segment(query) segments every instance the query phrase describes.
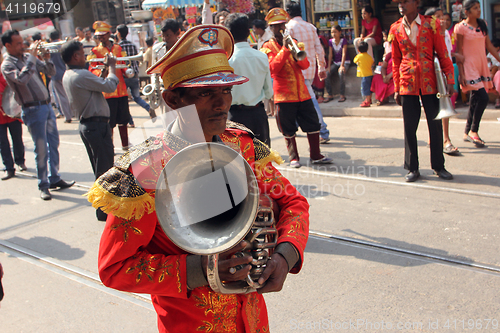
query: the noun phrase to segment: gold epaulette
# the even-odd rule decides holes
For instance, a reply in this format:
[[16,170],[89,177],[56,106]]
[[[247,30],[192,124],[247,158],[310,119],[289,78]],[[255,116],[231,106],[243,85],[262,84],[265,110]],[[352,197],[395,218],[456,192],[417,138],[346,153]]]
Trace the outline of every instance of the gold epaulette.
[[139,219],[146,213],[150,213],[154,211],[155,207],[154,202],[154,198],[141,187],[132,173],[115,166],[99,177],[86,195],[94,208],[100,208],[104,212],[126,220]]
[[256,138],[253,138],[254,149],[255,153],[255,165],[254,163],[256,173],[258,178],[260,178],[265,170],[269,163],[274,162],[278,164],[282,164],[284,162],[279,153],[269,147],[264,143]]
[[269,147],[264,143],[256,138],[254,133],[252,131],[242,124],[228,120],[226,124],[226,128],[232,129],[236,129],[244,131],[248,133],[252,137],[253,141],[255,156],[255,169],[258,177],[261,175],[265,168],[270,162],[274,162],[280,164],[284,162],[280,155]]
[[270,49],[266,47],[263,47],[259,50],[262,52],[267,55],[267,54],[271,52],[271,49]]
[[[431,16],[431,22],[430,24],[433,30],[433,33],[436,33],[437,31],[437,20],[436,16],[432,15],[434,16]],[[439,31],[441,31],[440,28]]]
[[[142,188],[138,181],[129,169],[134,162],[144,160],[146,154],[150,154],[163,148],[163,140],[167,135],[169,140],[177,138],[166,131],[163,137],[151,137],[140,144],[132,147],[116,161],[114,167],[98,178],[92,187],[86,195],[94,208],[100,208],[106,213],[111,213],[116,216],[127,220],[134,219],[140,219],[144,214],[153,212],[155,208],[154,199],[151,194]],[[179,150],[186,146],[186,142],[177,142],[171,142],[171,145]]]

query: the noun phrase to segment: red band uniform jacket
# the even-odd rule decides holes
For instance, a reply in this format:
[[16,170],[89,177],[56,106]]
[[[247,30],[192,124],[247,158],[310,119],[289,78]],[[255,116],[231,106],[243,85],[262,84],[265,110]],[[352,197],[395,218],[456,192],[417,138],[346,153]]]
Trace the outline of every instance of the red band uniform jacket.
[[[89,60],[95,58],[104,58],[106,54],[111,53],[116,57],[123,57],[127,56],[127,55],[118,44],[113,44],[111,50],[101,44],[93,48],[91,52],[87,58]],[[102,93],[106,99],[113,98],[117,98],[121,97],[128,96],[127,89],[123,75],[126,69],[116,69],[116,75],[119,79],[119,83],[116,90],[111,93]],[[104,64],[99,62],[97,63],[93,62],[91,65],[90,69],[93,74],[100,76],[101,70],[91,66],[102,65]],[[121,61],[117,61],[116,64],[125,64],[125,62]]]
[[403,17],[390,26],[389,39],[392,43],[393,73],[395,91],[402,95],[428,95],[437,93],[437,84],[433,59],[435,52],[440,62],[441,68],[447,79],[447,83],[454,84],[454,71],[453,64],[448,54],[444,39],[444,34],[441,32],[439,20],[433,16],[424,16],[419,14],[421,19],[421,23],[418,27],[417,45],[414,45],[409,38],[404,28]]
[[[311,98],[307,89],[302,71],[309,67],[309,60],[306,58],[300,61],[294,59],[290,50],[284,46],[280,46],[274,38],[264,43],[260,50],[268,56],[271,74],[273,81],[274,99],[275,103],[283,103],[302,102]],[[299,49],[304,50],[303,43],[298,43]]]
[[[156,182],[164,166],[176,153],[190,144],[168,132],[149,139],[140,145],[132,147],[129,152],[116,162],[115,166],[97,180],[88,194],[89,201],[109,214],[100,243],[98,263],[100,277],[105,286],[124,291],[151,294],[153,304],[158,314],[158,327],[160,332],[269,332],[267,312],[263,296],[257,293],[226,295],[213,292],[208,285],[188,290],[186,275],[186,252],[177,247],[165,234],[158,221],[154,206]],[[302,266],[304,250],[308,239],[309,224],[308,201],[272,166],[271,161],[281,161],[280,156],[244,130],[229,127],[220,137],[225,144],[239,152],[251,166],[257,178],[260,193],[266,193],[277,202],[281,212],[277,219],[278,243],[289,242],[298,250],[299,260],[290,273],[298,273]]]

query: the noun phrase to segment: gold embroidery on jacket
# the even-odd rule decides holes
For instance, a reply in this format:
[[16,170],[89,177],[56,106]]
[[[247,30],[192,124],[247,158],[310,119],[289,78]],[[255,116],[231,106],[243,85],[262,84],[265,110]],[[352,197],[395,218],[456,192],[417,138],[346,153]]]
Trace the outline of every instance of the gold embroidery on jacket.
[[195,296],[197,302],[196,307],[203,309],[205,316],[212,316],[212,322],[204,320],[202,325],[197,328],[197,331],[210,332],[236,332],[236,322],[238,305],[236,295],[231,295],[219,294],[209,290],[208,293],[204,294],[199,297]]

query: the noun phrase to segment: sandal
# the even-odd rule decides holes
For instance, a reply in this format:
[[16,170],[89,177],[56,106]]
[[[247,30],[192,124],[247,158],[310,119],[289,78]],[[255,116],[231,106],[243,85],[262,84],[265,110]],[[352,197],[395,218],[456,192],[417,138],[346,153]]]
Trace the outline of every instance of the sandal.
[[473,143],[478,148],[483,148],[485,145],[485,143],[480,137],[476,136],[471,136],[467,135],[467,136],[468,137],[464,138],[464,142],[465,141]]
[[444,147],[443,152],[444,153],[445,153],[452,156],[455,156],[459,154],[459,150],[453,144],[449,143]]
[[331,101],[332,99],[333,101],[333,98],[325,97],[323,101],[323,103],[327,103]]
[[344,96],[343,96],[337,101],[340,102],[345,102],[346,101],[346,97]]

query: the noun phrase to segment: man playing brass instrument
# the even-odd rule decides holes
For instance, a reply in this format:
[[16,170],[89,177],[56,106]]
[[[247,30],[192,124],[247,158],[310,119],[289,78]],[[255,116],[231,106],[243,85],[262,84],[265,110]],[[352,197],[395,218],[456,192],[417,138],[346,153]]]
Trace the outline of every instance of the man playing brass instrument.
[[[227,60],[233,53],[234,40],[226,27],[214,25],[201,25],[188,30],[161,60],[150,68],[149,72],[160,74],[166,89],[163,94],[164,101],[173,109],[178,110],[178,118],[169,124],[166,131],[132,148],[116,162],[114,167],[98,179],[87,195],[93,206],[109,213],[101,240],[99,252],[99,274],[104,284],[109,287],[130,292],[149,293],[158,315],[158,328],[160,332],[269,332],[266,306],[261,293],[280,291],[288,273],[298,273],[302,267],[304,250],[308,239],[309,218],[307,201],[272,165],[272,161],[281,162],[279,155],[257,140],[250,131],[241,125],[226,121],[232,98],[231,93],[232,86],[246,82],[247,78],[234,74]],[[217,142],[237,150],[248,163],[257,179],[258,190],[272,198],[279,206],[279,214],[275,216],[278,235],[277,245],[258,281],[267,283],[256,292],[244,294],[218,294],[209,287],[206,278],[207,257],[187,253],[174,244],[162,230],[155,206],[155,196],[159,195],[156,185],[165,165],[184,148],[198,142]],[[241,281],[248,275],[252,256],[235,257],[231,255],[247,246],[244,240],[231,249],[219,255],[219,275],[222,281]],[[187,110],[196,108],[193,119]],[[198,131],[194,119],[198,121]]]
[[[295,136],[297,129],[297,123],[307,135],[310,149],[310,159],[313,164],[330,164],[334,161],[320,153],[320,123],[302,73],[302,70],[309,68],[309,62],[307,58],[300,60],[295,59],[288,46],[289,38],[284,39],[283,34],[288,15],[282,8],[275,8],[270,10],[265,19],[274,34],[274,38],[264,44],[260,50],[268,56],[271,73],[273,79],[274,99],[276,106],[276,118],[279,130],[285,138],[290,160],[290,167],[300,168],[299,156]],[[303,48],[303,44],[299,42],[298,46]]]
[[[103,93],[109,106],[110,112],[110,117],[109,124],[112,130],[117,124],[119,131],[123,150],[128,149],[129,143],[128,138],[127,125],[130,119],[130,113],[129,109],[127,88],[123,76],[125,72],[125,69],[116,70],[116,75],[120,81],[117,88],[113,93]],[[117,57],[124,57],[127,55],[118,44],[114,44],[109,40],[111,33],[111,26],[105,22],[101,21],[96,21],[93,25],[96,37],[97,35],[101,43],[97,46],[93,48],[87,59],[89,60],[95,58],[103,58],[106,54],[110,53]],[[105,77],[107,76],[107,71],[92,67],[96,63],[92,63],[90,69],[92,73],[98,76]]]

